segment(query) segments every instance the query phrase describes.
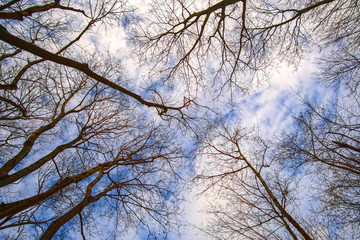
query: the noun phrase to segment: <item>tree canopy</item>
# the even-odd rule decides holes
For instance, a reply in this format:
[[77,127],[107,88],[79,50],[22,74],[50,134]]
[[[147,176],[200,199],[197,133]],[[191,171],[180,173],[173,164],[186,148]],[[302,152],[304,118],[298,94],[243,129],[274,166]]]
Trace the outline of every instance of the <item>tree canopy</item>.
[[[0,237],[6,239],[125,239],[138,234],[140,239],[181,239],[183,227],[187,224],[182,216],[184,186],[198,189],[199,195],[209,200],[207,226],[198,227],[205,236],[215,239],[360,239],[359,198],[359,77],[360,14],[358,0],[342,0],[267,1],[259,0],[166,0],[141,3],[136,1],[0,0],[0,223]],[[297,99],[299,108],[292,111],[292,122],[274,135],[264,136],[261,131],[262,126],[246,125],[241,99],[271,85],[275,71],[286,66],[297,69],[301,63],[316,54],[317,58],[313,63],[319,70],[311,76],[322,93],[309,88],[288,96]],[[116,34],[117,49],[109,43],[110,34]],[[307,201],[304,192],[311,194],[311,201]]]

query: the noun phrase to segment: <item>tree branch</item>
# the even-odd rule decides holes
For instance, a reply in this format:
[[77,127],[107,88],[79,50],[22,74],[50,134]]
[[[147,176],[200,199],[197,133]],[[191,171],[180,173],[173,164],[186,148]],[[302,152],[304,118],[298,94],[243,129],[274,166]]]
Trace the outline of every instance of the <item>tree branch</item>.
[[183,106],[177,107],[165,106],[165,105],[147,101],[145,100],[139,95],[122,87],[99,75],[93,71],[89,69],[88,65],[83,63],[78,62],[71,59],[54,54],[37,46],[33,44],[23,40],[9,33],[6,28],[0,25],[0,40],[4,41],[11,45],[16,46],[33,54],[47,60],[66,66],[76,69],[86,74],[91,77],[97,81],[102,83],[129,96],[133,98],[142,104],[149,107],[153,107],[163,109],[164,114],[168,110],[180,110],[188,105],[187,101]]

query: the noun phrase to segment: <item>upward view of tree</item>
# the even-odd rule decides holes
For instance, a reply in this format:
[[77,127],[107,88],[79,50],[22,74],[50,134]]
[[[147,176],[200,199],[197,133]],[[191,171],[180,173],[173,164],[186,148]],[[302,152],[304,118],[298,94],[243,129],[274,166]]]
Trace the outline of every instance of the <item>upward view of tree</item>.
[[358,207],[360,203],[359,186],[360,169],[359,152],[360,154],[359,141],[359,101],[357,93],[351,93],[350,96],[344,97],[345,101],[341,100],[328,106],[320,107],[315,107],[308,103],[306,109],[296,119],[297,130],[288,136],[279,147],[286,160],[285,164],[296,171],[304,169],[322,183],[317,190],[320,204],[314,210],[317,215],[328,225],[330,235],[335,238],[356,239],[360,237],[359,227],[360,223]]
[[[126,239],[128,233],[136,232],[150,239],[167,239],[179,234],[180,190],[186,176],[194,171],[187,161],[207,156],[205,173],[195,178],[206,188],[203,192],[217,195],[209,210],[214,218],[205,232],[216,239],[359,239],[359,127],[358,100],[360,15],[358,0],[263,1],[259,0],[211,0],[207,1],[181,0],[153,1],[139,5],[128,1],[0,0],[0,193],[0,235],[6,239]],[[279,140],[248,131],[252,126],[243,126],[239,119],[235,127],[218,107],[234,104],[238,98],[271,80],[272,70],[285,64],[296,66],[313,51],[320,51],[318,82],[337,94],[335,103],[324,103],[324,108],[305,101],[303,110],[295,115],[293,128]],[[126,35],[125,56],[103,46],[99,36],[110,32],[119,29]],[[302,213],[301,184],[305,181],[317,182],[311,190],[315,193],[312,212]],[[136,76],[129,75],[129,58],[137,63]],[[192,154],[199,146],[198,157]]]
[[176,186],[183,161],[179,145],[175,140],[175,133],[168,129],[167,124],[157,122],[146,115],[148,110],[140,110],[141,106],[156,108],[163,115],[172,110],[180,111],[182,107],[176,107],[146,100],[136,93],[124,87],[126,79],[122,71],[121,60],[110,54],[106,56],[88,51],[77,43],[97,27],[105,27],[118,21],[127,10],[122,1],[69,2],[59,1],[49,2],[10,1],[2,3],[0,16],[2,25],[0,30],[1,46],[1,139],[0,176],[1,196],[0,214],[2,239],[100,238],[105,239],[115,238],[132,230],[143,231],[150,236],[159,232],[175,231],[175,219],[178,208]]
[[[252,130],[244,128],[236,128],[222,127],[215,130],[204,143],[204,148],[201,153],[205,156],[207,168],[196,179],[205,187],[204,194],[211,196],[215,195],[219,197],[212,201],[208,210],[215,218],[204,231],[216,239],[356,239],[360,237],[359,202],[359,128],[358,95],[353,93],[336,102],[322,107],[315,107],[308,102],[304,102],[306,107],[295,119],[295,129],[288,135],[277,141],[269,142],[265,140]],[[302,191],[301,180],[306,182],[306,189],[312,191],[311,214],[302,214],[301,205]]]
[[[296,180],[279,175],[281,169],[275,166],[278,159],[270,158],[271,150],[267,143],[251,131],[237,128],[232,130],[224,126],[214,133],[205,143],[204,154],[211,159],[209,163],[211,174],[199,175],[198,179],[208,185],[206,191],[217,192],[220,197],[219,201],[213,203],[210,211],[217,219],[206,232],[217,239],[237,239],[241,238],[248,239],[312,239],[309,231],[295,219],[299,218],[296,206],[296,198],[292,192]],[[244,143],[250,144],[252,149],[242,149]]]
[[[159,6],[155,1],[151,9],[152,15],[145,19],[149,22],[145,27],[135,26],[135,36],[140,45],[139,54],[146,61],[150,60],[154,63],[151,69],[151,74],[159,75],[168,80],[184,81],[188,89],[190,95],[197,95],[194,91],[201,87],[208,88],[217,93],[226,89],[235,89],[247,92],[252,85],[264,82],[267,78],[267,69],[275,67],[280,63],[291,63],[296,64],[303,57],[305,52],[310,50],[309,45],[317,45],[321,47],[332,46],[336,52],[341,44],[341,58],[349,59],[359,48],[359,14],[357,1],[336,1],[332,0],[316,1],[281,1],[274,3],[267,1],[230,0],[216,1],[167,1]],[[199,87],[193,88],[194,81]]]

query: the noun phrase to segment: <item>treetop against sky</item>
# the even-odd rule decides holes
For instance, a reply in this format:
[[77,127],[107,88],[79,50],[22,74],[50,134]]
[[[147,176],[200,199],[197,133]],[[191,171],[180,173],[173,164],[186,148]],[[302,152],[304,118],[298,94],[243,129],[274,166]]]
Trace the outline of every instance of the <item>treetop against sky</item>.
[[359,111],[359,72],[360,18],[359,3],[354,0],[265,1],[261,0],[213,0],[205,1],[183,0],[143,1],[0,0],[0,236],[5,239],[359,239],[359,176],[360,172]]

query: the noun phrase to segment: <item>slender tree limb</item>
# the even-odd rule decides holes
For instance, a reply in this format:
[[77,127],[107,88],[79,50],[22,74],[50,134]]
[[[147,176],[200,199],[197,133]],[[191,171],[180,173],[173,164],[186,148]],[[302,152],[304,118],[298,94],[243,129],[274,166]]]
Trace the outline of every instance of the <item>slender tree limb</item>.
[[98,177],[95,179],[88,185],[84,199],[77,205],[65,214],[56,220],[52,222],[48,228],[44,233],[40,239],[41,240],[50,240],[53,236],[60,228],[61,227],[75,216],[80,213],[87,206],[91,203],[96,201],[100,199],[101,197],[105,196],[107,192],[108,192],[116,187],[116,185],[112,185],[111,187],[107,188],[96,196],[91,196],[92,190],[95,185],[96,184],[100,181],[104,174],[102,170],[100,170]]
[[3,101],[8,103],[15,107],[18,111],[20,111],[23,117],[26,117],[27,113],[26,109],[24,108],[18,104],[17,104],[11,100],[0,96],[0,101]]
[[51,122],[45,125],[40,127],[32,133],[24,143],[20,151],[14,156],[5,163],[0,169],[0,179],[5,178],[7,177],[9,172],[28,155],[32,148],[35,142],[41,134],[55,127],[57,124],[59,122],[66,116],[74,112],[78,111],[80,110],[75,110],[73,109],[69,111],[65,112],[65,109],[66,105],[77,92],[82,88],[85,83],[85,81],[79,85],[75,91],[74,91],[67,97],[62,105],[60,114],[56,117],[56,112],[54,113],[54,117]]
[[13,12],[0,12],[0,19],[10,19],[23,21],[24,17],[28,17],[35,13],[45,12],[51,9],[56,9],[56,8],[60,9],[69,10],[82,13],[86,16],[85,12],[82,10],[76,9],[69,7],[60,5],[58,0],[54,2],[49,4],[48,4],[40,6],[34,6],[21,11]]
[[[41,59],[30,62],[28,62],[18,73],[14,78],[10,85],[0,85],[0,89],[11,90],[15,90],[17,89],[17,85],[24,73],[33,66],[42,62],[46,61],[46,59]],[[89,30],[91,26],[101,19],[102,18],[96,18],[98,19],[91,20],[88,24],[76,38],[71,41],[66,45],[56,52],[57,55],[63,52],[64,51],[80,39],[85,33],[85,32]]]
[[185,107],[189,104],[189,102],[185,102],[183,106],[177,107],[165,106],[165,105],[147,101],[145,100],[139,95],[122,87],[99,75],[90,69],[87,64],[81,63],[68,58],[57,55],[52,53],[37,46],[33,44],[23,40],[11,34],[0,24],[0,40],[4,41],[11,45],[16,46],[42,58],[56,63],[76,69],[86,74],[97,81],[102,83],[129,96],[144,105],[151,107],[159,108],[163,110],[162,113],[166,113],[168,109],[169,110],[180,110]]
[[14,4],[22,0],[13,0],[11,1],[10,1],[7,3],[1,6],[0,7],[0,11],[1,11],[12,6]]
[[241,158],[247,165],[256,176],[256,178],[260,181],[262,186],[266,189],[265,190],[270,197],[273,203],[274,203],[277,208],[283,215],[293,226],[293,227],[297,229],[299,233],[303,236],[305,240],[313,240],[310,236],[300,225],[281,205],[276,197],[273,193],[269,186],[268,186],[266,182],[260,174],[252,165],[247,159],[241,152],[240,147],[237,142],[234,142],[237,148],[238,152],[241,157]]
[[13,52],[14,53],[5,54],[1,56],[0,57],[0,62],[9,57],[12,57],[21,52],[21,49],[18,49]]

